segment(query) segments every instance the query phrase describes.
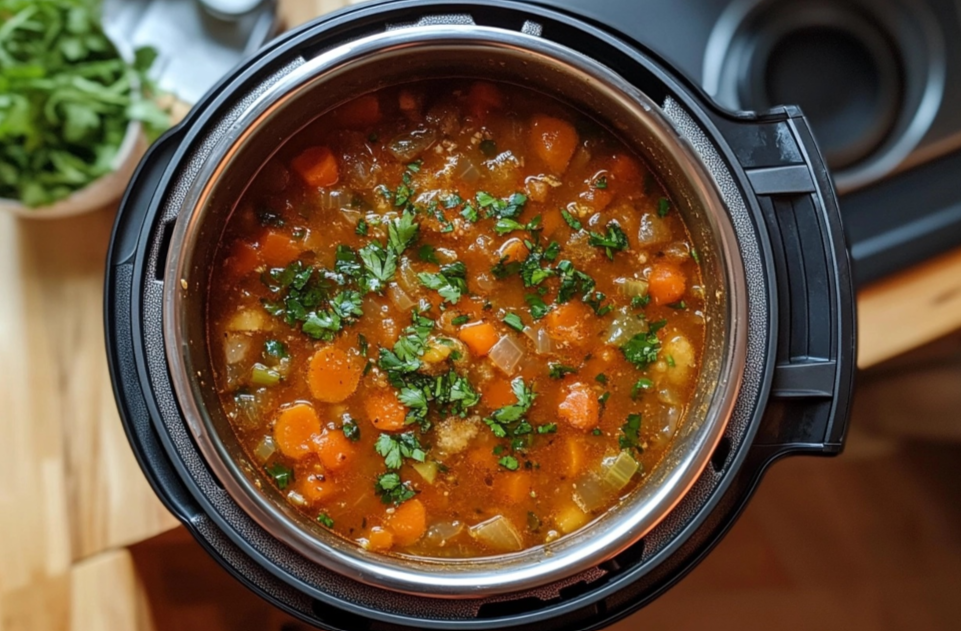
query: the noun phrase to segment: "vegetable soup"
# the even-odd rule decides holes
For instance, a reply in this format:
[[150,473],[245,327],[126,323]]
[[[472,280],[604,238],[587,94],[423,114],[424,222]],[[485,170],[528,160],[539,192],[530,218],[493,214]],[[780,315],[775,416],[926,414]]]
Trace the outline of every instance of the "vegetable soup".
[[514,85],[449,80],[417,83],[362,96],[321,117],[281,147],[254,179],[227,225],[211,276],[207,326],[218,392],[240,442],[287,501],[322,527],[374,551],[437,557],[476,557],[517,551],[550,542],[582,527],[627,496],[657,464],[686,413],[698,375],[704,335],[703,297],[698,256],[676,207],[645,164],[610,132],[589,118],[545,96]]

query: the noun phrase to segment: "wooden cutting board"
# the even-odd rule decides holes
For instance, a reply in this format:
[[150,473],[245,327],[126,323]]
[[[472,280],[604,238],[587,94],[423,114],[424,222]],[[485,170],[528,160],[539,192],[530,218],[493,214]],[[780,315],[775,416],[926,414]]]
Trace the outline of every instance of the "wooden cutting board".
[[[105,360],[102,313],[104,263],[116,207],[78,217],[54,221],[27,221],[0,214],[0,631],[81,631],[149,629],[150,623],[143,613],[136,574],[124,547],[176,527],[177,523],[159,504],[133,458],[117,415]],[[862,291],[860,302],[860,365],[866,367],[961,327],[961,254],[960,250]],[[344,0],[280,0],[280,11],[289,27],[350,3]]]

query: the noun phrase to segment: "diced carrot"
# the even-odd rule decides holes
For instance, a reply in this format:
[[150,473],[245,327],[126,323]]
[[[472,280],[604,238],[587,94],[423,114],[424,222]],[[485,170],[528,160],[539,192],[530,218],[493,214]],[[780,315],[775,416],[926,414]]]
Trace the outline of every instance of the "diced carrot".
[[610,204],[613,199],[612,193],[607,189],[603,189],[591,188],[579,196],[583,204],[591,208],[596,212],[602,211]]
[[664,305],[674,303],[680,300],[686,289],[686,279],[684,274],[676,265],[661,263],[654,266],[648,279],[650,297],[654,305]]
[[486,356],[498,341],[500,337],[494,325],[488,322],[477,322],[468,324],[461,327],[458,334],[460,338],[469,348],[473,353],[479,356]]
[[635,184],[640,182],[642,176],[642,172],[636,160],[625,154],[616,154],[613,158],[611,163],[610,172],[613,176],[614,184]]
[[573,427],[582,431],[587,431],[596,427],[600,419],[600,405],[596,394],[591,386],[581,383],[574,383],[566,388],[566,395],[558,407],[558,417]]
[[367,549],[373,551],[387,551],[394,545],[394,537],[391,531],[376,525],[370,531],[367,538]]
[[572,344],[580,344],[587,341],[587,324],[594,316],[590,308],[579,300],[573,300],[567,303],[557,306],[549,312],[545,319],[545,322],[549,336],[555,341]]
[[517,471],[504,473],[495,478],[494,489],[498,498],[509,504],[518,504],[530,499],[531,486],[532,482],[531,475],[528,471],[521,470]]
[[284,408],[280,413],[276,421],[274,429],[274,437],[278,447],[283,455],[295,459],[300,459],[308,455],[312,450],[314,436],[320,432],[320,421],[316,412],[311,405],[303,403]]
[[521,239],[515,237],[507,240],[498,250],[498,257],[502,259],[506,258],[506,262],[522,262],[528,257],[529,251],[527,247]]
[[491,111],[502,108],[504,103],[503,95],[498,87],[490,83],[477,81],[471,86],[467,96],[468,104],[470,111],[475,117],[482,118]]
[[322,464],[327,471],[336,472],[348,465],[355,451],[355,447],[341,431],[325,431],[315,442],[315,450]]
[[564,173],[577,147],[579,140],[578,134],[571,124],[561,119],[543,115],[535,115],[532,120],[531,131],[531,143],[535,153],[554,173]]
[[308,375],[308,382],[312,395],[319,401],[330,403],[338,403],[343,401],[353,394],[357,387],[362,373],[362,368],[354,359],[341,349],[331,346],[326,346],[317,351],[310,360]]
[[517,398],[512,389],[511,383],[509,380],[497,378],[491,382],[482,392],[482,401],[489,409],[493,410],[512,405],[517,404]]
[[237,241],[232,245],[230,253],[225,262],[228,274],[231,278],[238,279],[243,277],[255,271],[261,262],[258,250],[250,243],[246,241]]
[[404,429],[406,417],[406,409],[392,390],[386,389],[372,394],[365,399],[365,408],[370,422],[378,429],[385,431],[398,431]]
[[262,261],[269,267],[284,267],[298,258],[301,254],[302,250],[299,242],[295,241],[289,236],[279,231],[270,229],[265,232],[259,239],[259,250]]
[[557,209],[552,209],[542,214],[541,228],[546,238],[551,236],[560,229],[567,225],[559,208]]
[[309,504],[319,504],[325,502],[337,494],[338,489],[337,485],[332,482],[327,478],[318,474],[313,474],[299,479],[297,490]]
[[374,94],[368,94],[355,99],[343,105],[332,113],[332,117],[339,126],[354,129],[363,129],[375,125],[381,121],[382,114],[378,97]]
[[427,512],[422,502],[417,499],[411,499],[398,506],[387,519],[387,524],[394,536],[394,543],[400,546],[407,546],[413,544],[423,536],[427,528]]
[[291,167],[309,187],[327,187],[335,185],[339,179],[339,172],[337,160],[329,148],[321,146],[314,146],[306,149],[291,161]]

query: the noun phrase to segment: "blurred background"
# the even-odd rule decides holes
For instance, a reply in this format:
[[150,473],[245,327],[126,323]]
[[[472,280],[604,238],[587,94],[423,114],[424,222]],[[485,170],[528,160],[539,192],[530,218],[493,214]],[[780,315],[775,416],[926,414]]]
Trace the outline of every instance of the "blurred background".
[[[544,3],[569,8],[635,35],[729,109],[762,110],[782,102],[802,104],[835,175],[859,287],[859,383],[846,453],[835,460],[789,459],[772,467],[742,518],[711,556],[668,594],[614,629],[950,630],[961,627],[961,399],[961,42],[961,0],[591,0]],[[87,214],[51,221],[31,221],[0,213],[0,437],[0,631],[118,630],[127,631],[292,631],[308,628],[271,607],[221,570],[158,503],[133,458],[117,416],[103,351],[102,306],[103,263],[117,206],[115,201]],[[344,0],[104,0],[104,27],[117,46],[156,48],[150,79],[174,120],[241,59],[281,31],[351,3]]]

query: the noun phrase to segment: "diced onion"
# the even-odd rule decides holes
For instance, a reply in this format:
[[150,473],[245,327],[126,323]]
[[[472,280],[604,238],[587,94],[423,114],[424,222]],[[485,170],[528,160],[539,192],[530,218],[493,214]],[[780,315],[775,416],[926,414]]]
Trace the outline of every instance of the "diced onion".
[[297,506],[305,507],[307,503],[304,497],[299,493],[295,491],[290,491],[287,495],[287,500],[291,503]]
[[318,190],[317,204],[319,210],[338,210],[348,206],[350,201],[350,196],[344,190],[336,189],[330,189],[322,188]]
[[636,460],[623,450],[620,454],[609,463],[605,461],[602,482],[614,491],[620,491],[628,484],[639,469],[639,465]]
[[641,297],[648,295],[649,285],[647,281],[630,278],[625,278],[615,281],[621,294],[628,298]]
[[455,172],[456,179],[459,179],[469,185],[477,182],[480,178],[481,174],[474,162],[465,157],[460,160],[459,159],[457,172]]
[[606,343],[615,346],[622,346],[630,340],[636,335],[646,333],[649,329],[646,319],[633,312],[630,308],[622,307],[617,310],[607,330],[605,338]]
[[402,257],[399,266],[398,283],[403,290],[409,294],[416,294],[421,286],[419,280],[416,270],[413,267],[410,259],[406,257]]
[[438,471],[437,463],[432,461],[426,462],[415,462],[411,463],[412,468],[427,482],[430,484],[434,484]]
[[448,264],[456,262],[458,259],[457,253],[453,250],[446,248],[437,248],[434,253],[441,264]]
[[613,495],[613,491],[596,473],[592,472],[587,474],[574,484],[573,498],[578,507],[586,513],[593,511],[605,505]]
[[658,427],[658,437],[663,440],[669,439],[675,435],[680,417],[681,410],[679,406],[673,405],[664,406],[650,418],[655,427]]
[[253,451],[254,455],[262,462],[267,461],[277,450],[277,446],[272,436],[270,435],[265,435],[259,442]]
[[641,216],[638,234],[638,245],[642,247],[666,242],[670,240],[672,235],[669,227],[664,220],[653,213],[645,213]]
[[238,414],[235,419],[243,428],[250,429],[260,426],[262,422],[260,411],[260,402],[256,396],[252,394],[243,393],[234,396],[234,401],[236,405]]
[[416,304],[400,286],[395,283],[391,283],[388,290],[388,295],[391,301],[397,309],[404,312],[408,311]]
[[410,162],[414,160],[432,145],[436,139],[436,132],[432,129],[418,129],[412,131],[403,133],[396,136],[389,142],[387,149],[397,160],[404,162]]
[[428,544],[443,547],[451,540],[460,535],[464,529],[464,524],[459,521],[455,520],[453,521],[444,521],[436,522],[430,525],[425,536],[425,540]]
[[492,276],[483,272],[474,277],[474,282],[477,287],[482,293],[487,294],[494,290],[495,286],[495,282]]
[[536,353],[540,355],[550,354],[553,349],[551,339],[546,329],[538,325],[525,327],[523,332],[534,344]]
[[245,335],[231,333],[227,335],[224,344],[224,348],[225,360],[228,365],[232,365],[240,363],[246,359],[251,347],[251,340]]
[[671,405],[680,405],[681,400],[676,390],[669,387],[658,389],[657,397],[660,402]]
[[578,529],[587,523],[589,515],[575,504],[571,504],[557,512],[554,520],[556,525],[564,534],[568,534]]
[[514,370],[524,355],[524,351],[510,335],[504,335],[493,347],[489,353],[489,357],[494,365],[499,368],[507,374],[512,374]]
[[471,536],[493,550],[504,552],[520,551],[523,547],[523,540],[511,522],[501,514],[470,527],[469,531]]

